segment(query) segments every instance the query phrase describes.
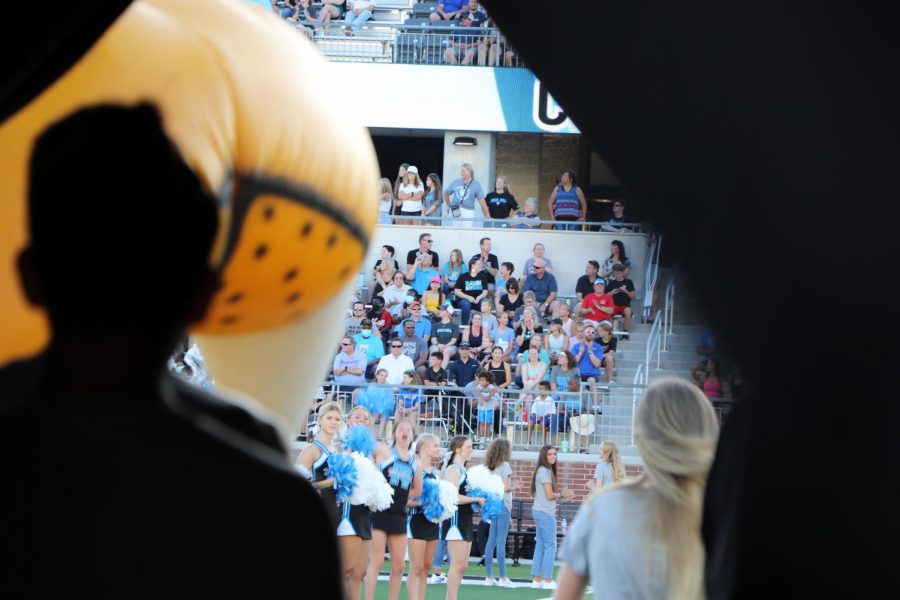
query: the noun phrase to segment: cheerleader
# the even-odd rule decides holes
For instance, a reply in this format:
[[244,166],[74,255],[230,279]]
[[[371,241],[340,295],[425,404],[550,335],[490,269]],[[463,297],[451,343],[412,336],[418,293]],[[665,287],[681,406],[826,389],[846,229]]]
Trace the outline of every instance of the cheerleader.
[[[410,565],[407,580],[408,600],[424,600],[428,573],[435,553],[439,537],[439,525],[426,518],[417,499],[409,501],[410,510],[408,542]],[[425,479],[438,479],[434,466],[435,462],[440,460],[440,448],[439,439],[433,434],[425,433],[418,437],[415,450],[417,458],[415,468],[421,475],[424,483]]]
[[376,449],[376,462],[389,484],[394,488],[393,503],[387,510],[372,514],[373,531],[369,566],[366,575],[366,600],[373,600],[379,572],[384,563],[386,545],[390,552],[391,566],[389,584],[389,600],[397,600],[401,586],[407,545],[407,503],[410,497],[417,497],[421,494],[422,482],[421,474],[415,467],[415,455],[409,450],[414,437],[413,425],[409,421],[401,420],[394,425],[393,436],[393,446],[389,448],[381,443]]
[[456,600],[460,584],[467,567],[473,536],[473,513],[472,504],[484,505],[485,498],[475,498],[467,496],[468,488],[466,472],[466,465],[473,452],[472,440],[466,436],[455,436],[450,442],[444,468],[444,478],[459,488],[459,504],[455,515],[441,524],[441,539],[447,542],[450,563],[447,581],[446,600]]
[[326,475],[328,457],[337,450],[334,445],[335,437],[341,426],[343,415],[340,405],[334,402],[329,402],[319,408],[317,420],[319,430],[312,442],[305,447],[298,458],[298,470],[310,479],[314,488],[319,491],[328,513],[336,529],[340,520],[335,491],[333,486],[334,480]]
[[[371,511],[365,504],[353,505],[345,501],[340,507],[341,521],[337,529],[337,534],[342,561],[345,586],[345,595],[348,600],[359,600],[362,584],[369,558],[372,535]],[[356,425],[362,425],[368,428],[371,420],[369,410],[362,406],[356,406],[348,413],[346,425],[348,429]]]

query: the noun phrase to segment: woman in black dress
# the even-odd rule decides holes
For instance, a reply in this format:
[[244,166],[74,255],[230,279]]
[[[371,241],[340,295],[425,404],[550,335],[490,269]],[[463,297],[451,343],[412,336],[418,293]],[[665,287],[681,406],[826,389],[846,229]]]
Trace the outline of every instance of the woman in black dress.
[[443,473],[445,479],[459,488],[459,502],[456,514],[448,520],[441,523],[441,538],[447,542],[450,564],[447,580],[446,600],[455,600],[467,566],[473,538],[473,511],[472,504],[484,505],[484,498],[474,498],[467,495],[469,489],[467,479],[466,465],[473,452],[472,440],[466,436],[455,436],[450,443]]
[[[424,600],[428,573],[436,550],[439,536],[439,525],[426,518],[417,498],[409,502],[410,509],[408,543],[410,564],[407,582],[408,600]],[[438,476],[433,464],[440,460],[441,449],[437,436],[426,433],[419,436],[416,443],[416,471],[421,474],[423,480],[428,479],[438,480]]]
[[[339,506],[341,519],[337,529],[337,533],[342,562],[345,587],[345,596],[347,600],[358,600],[366,570],[369,558],[372,535],[372,522],[371,511],[365,504],[355,505],[346,502]],[[347,428],[359,425],[370,427],[371,416],[369,412],[365,407],[357,405],[347,414]]]

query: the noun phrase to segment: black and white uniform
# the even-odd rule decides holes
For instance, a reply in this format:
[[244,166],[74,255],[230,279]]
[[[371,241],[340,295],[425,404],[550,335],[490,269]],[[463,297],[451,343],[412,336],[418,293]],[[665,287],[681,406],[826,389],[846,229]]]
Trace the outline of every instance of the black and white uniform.
[[[408,525],[408,537],[412,539],[431,541],[439,539],[439,525],[431,521],[424,515],[422,506],[410,508],[410,515]],[[424,479],[429,479],[438,480],[433,468],[429,471],[422,471],[424,485]]]
[[[313,444],[321,450],[321,455],[318,460],[313,463],[313,482],[319,482],[328,479],[327,469],[328,469],[327,461],[333,451],[317,440],[313,440]],[[340,519],[335,491],[333,487],[318,490],[330,519],[331,519],[335,528],[338,526]]]
[[[441,522],[441,532],[440,539],[447,541],[464,541],[471,542],[473,539],[473,511],[472,504],[459,504],[456,512],[449,520]],[[453,463],[446,468],[456,468],[459,472],[460,476],[458,494],[467,496],[469,489],[466,469],[461,465],[457,463]]]
[[372,527],[390,534],[405,534],[407,530],[407,517],[406,506],[415,471],[415,455],[411,451],[408,461],[402,461],[396,448],[392,448],[392,456],[379,466],[386,480],[394,489],[393,501],[391,506],[384,511],[372,513]]
[[345,502],[339,505],[340,515],[341,519],[337,529],[337,537],[356,536],[364,540],[372,540],[372,514],[370,509],[365,504],[353,505],[349,502]]

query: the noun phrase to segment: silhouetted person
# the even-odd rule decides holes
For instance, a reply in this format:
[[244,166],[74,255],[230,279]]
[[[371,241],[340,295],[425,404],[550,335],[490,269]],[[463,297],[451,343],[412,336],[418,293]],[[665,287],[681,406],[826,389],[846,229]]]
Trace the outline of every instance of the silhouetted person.
[[167,372],[165,363],[188,325],[202,317],[219,280],[207,262],[218,222],[216,205],[163,132],[157,110],[144,103],[134,108],[102,106],[81,110],[51,126],[36,142],[30,166],[29,211],[30,245],[21,253],[18,264],[28,301],[46,309],[52,329],[51,343],[38,357],[0,369],[0,471],[4,475],[0,519],[0,597],[61,595],[87,597],[270,597],[314,578],[326,597],[339,597],[340,583],[334,532],[316,492],[295,473],[275,428],[244,410],[186,384]]

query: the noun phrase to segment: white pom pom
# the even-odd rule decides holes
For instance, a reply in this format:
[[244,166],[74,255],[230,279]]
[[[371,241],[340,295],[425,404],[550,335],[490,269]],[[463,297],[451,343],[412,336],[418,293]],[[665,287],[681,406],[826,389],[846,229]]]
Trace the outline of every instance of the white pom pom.
[[299,463],[295,463],[294,466],[299,475],[311,483],[313,481],[314,477],[313,473],[304,465]]
[[380,471],[369,458],[357,452],[352,452],[352,456],[357,469],[357,485],[349,499],[350,503],[354,505],[366,504],[373,511],[381,511],[391,506],[393,499],[394,490],[387,482]]
[[449,519],[456,513],[458,505],[459,494],[458,493],[458,487],[454,486],[451,482],[444,480],[439,480],[439,494],[440,502],[443,508],[443,512],[440,519],[441,521]]
[[467,481],[470,489],[479,489],[489,494],[502,496],[504,493],[504,485],[501,477],[491,473],[489,469],[483,465],[478,465],[468,470],[467,475]]

